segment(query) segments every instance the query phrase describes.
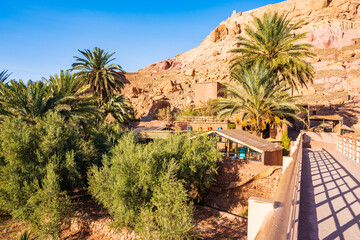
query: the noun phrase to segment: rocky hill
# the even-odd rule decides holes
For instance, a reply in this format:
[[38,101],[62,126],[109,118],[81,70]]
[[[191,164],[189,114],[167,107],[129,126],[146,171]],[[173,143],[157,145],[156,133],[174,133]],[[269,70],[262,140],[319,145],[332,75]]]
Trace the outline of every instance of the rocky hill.
[[331,104],[335,101],[340,102],[348,100],[348,95],[354,95],[359,94],[360,90],[360,1],[346,0],[289,0],[277,4],[269,5],[243,13],[234,11],[231,16],[210,33],[199,46],[187,52],[179,54],[173,58],[149,65],[145,68],[134,73],[128,73],[127,77],[131,84],[126,87],[125,94],[130,98],[138,112],[138,116],[144,116],[151,114],[159,108],[166,106],[173,108],[181,108],[186,105],[193,103],[193,84],[200,82],[220,81],[221,82],[229,82],[228,61],[233,57],[229,50],[234,48],[237,36],[241,35],[245,25],[251,23],[252,15],[261,17],[266,12],[277,12],[286,14],[295,22],[303,20],[303,25],[295,31],[308,33],[305,41],[312,44],[317,57],[310,60],[317,71],[313,83],[309,88],[300,90],[298,94],[304,95],[304,101],[311,101],[315,104]]

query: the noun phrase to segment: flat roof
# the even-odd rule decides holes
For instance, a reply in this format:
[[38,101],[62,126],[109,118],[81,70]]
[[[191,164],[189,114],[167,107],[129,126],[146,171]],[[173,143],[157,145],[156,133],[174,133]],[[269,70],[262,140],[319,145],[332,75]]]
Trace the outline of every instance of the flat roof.
[[210,131],[206,133],[209,134],[214,133],[229,139],[234,142],[236,142],[251,148],[258,151],[259,152],[265,152],[282,150],[284,148],[279,145],[270,142],[262,138],[245,131],[238,129],[222,129],[224,130]]
[[309,117],[310,120],[321,120],[336,121],[342,121],[343,119],[344,118],[338,115],[323,115],[325,116],[319,115],[314,115]]
[[166,129],[168,128],[167,127],[157,126],[152,126],[150,127],[139,127],[135,129],[134,130],[135,133],[146,132],[155,132],[166,131],[170,131]]

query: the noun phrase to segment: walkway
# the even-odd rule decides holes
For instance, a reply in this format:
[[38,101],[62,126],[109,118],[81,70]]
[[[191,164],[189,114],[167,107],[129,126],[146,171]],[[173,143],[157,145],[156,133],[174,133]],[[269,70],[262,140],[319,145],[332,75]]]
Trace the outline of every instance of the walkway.
[[338,239],[343,240],[360,240],[360,166],[343,158],[336,154],[331,154],[325,150],[304,149],[303,154],[300,207],[299,228],[299,240],[311,240],[315,239],[328,240]]

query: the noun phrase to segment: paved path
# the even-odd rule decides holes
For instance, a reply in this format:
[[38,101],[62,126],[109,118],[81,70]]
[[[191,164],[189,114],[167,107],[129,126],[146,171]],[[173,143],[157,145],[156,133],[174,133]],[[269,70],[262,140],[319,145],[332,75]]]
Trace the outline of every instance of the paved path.
[[300,207],[299,228],[299,240],[306,240],[320,239],[329,240],[338,239],[343,240],[360,240],[360,166],[345,159],[336,153],[330,153],[324,150],[304,149],[303,154]]

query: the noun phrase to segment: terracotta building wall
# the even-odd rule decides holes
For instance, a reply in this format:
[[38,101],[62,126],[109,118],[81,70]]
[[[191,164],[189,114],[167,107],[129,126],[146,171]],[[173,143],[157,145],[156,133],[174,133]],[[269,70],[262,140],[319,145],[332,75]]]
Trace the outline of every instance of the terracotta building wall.
[[220,96],[221,96],[221,93],[219,93],[219,89],[220,90],[222,86],[220,83],[215,82],[211,82],[209,83],[199,83],[195,84],[195,88],[194,90],[195,94],[194,101],[195,105],[199,106],[205,103],[210,99],[215,99]]

